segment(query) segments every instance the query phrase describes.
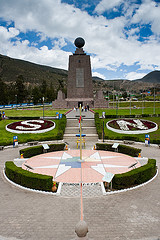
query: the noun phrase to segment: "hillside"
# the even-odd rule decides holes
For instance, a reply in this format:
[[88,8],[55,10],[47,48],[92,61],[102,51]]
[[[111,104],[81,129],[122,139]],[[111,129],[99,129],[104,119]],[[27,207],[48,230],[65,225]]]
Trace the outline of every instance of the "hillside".
[[[0,54],[0,78],[6,83],[12,83],[16,81],[18,76],[22,75],[26,85],[32,85],[32,86],[41,84],[45,79],[48,84],[52,82],[55,89],[57,89],[62,84],[65,88],[67,83],[68,71],[61,69],[45,66],[37,64],[22,60],[14,59]],[[131,81],[122,79],[112,80],[104,80],[98,77],[93,77],[93,90],[96,91],[100,89],[104,91],[114,91],[112,90],[120,91],[118,90],[125,91],[132,91],[136,92],[154,87],[160,85],[160,71],[153,71],[148,74],[141,79]]]
[[6,56],[0,55],[0,76],[3,81],[7,83],[15,82],[17,78],[19,75],[23,75],[23,76],[25,83],[31,84],[33,85],[40,84],[44,79],[48,83],[52,82],[56,88],[59,86],[59,82],[63,81],[65,86],[68,74],[66,70],[54,68],[36,64],[22,60],[14,59]]
[[160,71],[153,71],[151,72],[146,75],[141,79],[135,80],[138,81],[152,83],[156,83],[160,84]]

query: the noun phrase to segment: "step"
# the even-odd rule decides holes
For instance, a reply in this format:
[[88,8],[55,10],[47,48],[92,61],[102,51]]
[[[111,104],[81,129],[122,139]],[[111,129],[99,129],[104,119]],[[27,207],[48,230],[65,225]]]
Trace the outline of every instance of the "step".
[[[76,134],[64,134],[63,138],[75,138],[76,140]],[[97,137],[98,139],[98,134],[86,134],[86,137]]]
[[[88,128],[90,127],[83,127],[82,130],[82,134],[90,134],[88,133],[92,134],[96,134],[97,133],[95,128],[93,127]],[[66,128],[65,130],[65,134],[79,134],[79,128],[77,127],[78,128],[74,128],[70,127],[72,128]]]
[[[78,127],[79,126],[79,122],[77,121],[68,121],[67,119],[67,125],[65,126],[70,127]],[[95,127],[95,122],[93,121],[82,121],[81,124],[82,122],[82,126]]]

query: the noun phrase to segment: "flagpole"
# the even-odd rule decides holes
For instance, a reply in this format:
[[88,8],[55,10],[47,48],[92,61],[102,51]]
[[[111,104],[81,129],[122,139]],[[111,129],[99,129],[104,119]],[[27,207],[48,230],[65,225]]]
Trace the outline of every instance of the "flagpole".
[[81,103],[80,105],[80,160],[82,160],[82,135],[81,122]]

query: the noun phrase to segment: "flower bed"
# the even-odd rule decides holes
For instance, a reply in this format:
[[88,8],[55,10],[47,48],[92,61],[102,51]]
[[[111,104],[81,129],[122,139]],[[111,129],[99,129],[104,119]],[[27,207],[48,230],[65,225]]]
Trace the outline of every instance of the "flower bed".
[[147,120],[139,119],[116,119],[109,121],[106,125],[108,129],[114,132],[124,134],[142,134],[152,132],[157,130],[158,129],[158,125],[155,123]]
[[54,122],[47,120],[38,120],[34,119],[36,120],[29,120],[16,122],[9,124],[6,126],[6,130],[13,133],[44,133],[49,131],[55,128],[55,122]]

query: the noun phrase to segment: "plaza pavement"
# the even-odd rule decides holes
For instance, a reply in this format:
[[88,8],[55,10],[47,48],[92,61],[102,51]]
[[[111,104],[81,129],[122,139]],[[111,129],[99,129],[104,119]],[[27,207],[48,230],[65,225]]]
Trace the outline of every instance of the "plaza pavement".
[[[21,240],[72,240],[76,238],[75,227],[80,219],[80,196],[70,196],[66,197],[62,196],[45,195],[40,193],[29,192],[29,191],[20,189],[7,182],[4,177],[2,172],[4,167],[5,161],[11,161],[15,158],[19,157],[19,151],[21,147],[16,148],[10,148],[0,151],[0,188],[1,192],[0,197],[0,240]],[[87,223],[89,228],[88,239],[97,240],[156,240],[160,239],[160,186],[159,181],[160,179],[159,174],[152,182],[144,186],[134,190],[116,194],[103,196],[89,197],[83,198],[83,207],[84,219]],[[156,146],[145,147],[144,144],[135,144],[131,146],[137,147],[142,149],[142,157],[155,158],[157,161],[158,168],[160,165],[160,149]],[[86,143],[86,148],[90,148],[92,146]],[[71,145],[76,149],[76,144]]]

